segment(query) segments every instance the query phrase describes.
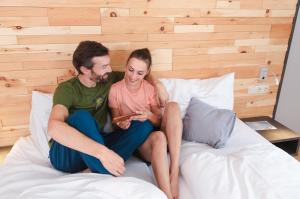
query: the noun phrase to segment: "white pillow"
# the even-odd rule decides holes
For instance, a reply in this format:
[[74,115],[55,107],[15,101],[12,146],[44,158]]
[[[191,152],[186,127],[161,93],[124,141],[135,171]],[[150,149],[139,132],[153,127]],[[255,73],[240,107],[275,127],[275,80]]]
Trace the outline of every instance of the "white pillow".
[[48,135],[47,131],[48,125],[48,121],[52,107],[52,101],[53,95],[51,94],[47,94],[36,91],[32,91],[32,103],[30,117],[30,127],[31,135],[35,144],[40,150],[40,151],[44,157],[48,157],[49,149],[48,141],[50,138]]
[[160,79],[160,80],[164,85],[169,95],[169,100],[172,101],[177,102],[180,108],[182,118],[183,118],[186,112],[189,102],[192,97],[192,94],[196,91],[192,91],[197,88],[193,85],[195,85],[201,80],[197,79],[186,80],[184,79],[177,79],[171,78],[173,79]]
[[194,97],[208,104],[217,108],[226,109],[232,110],[234,102],[234,73],[230,73],[225,75],[218,77],[200,80],[201,79],[191,79],[187,80],[183,79],[173,79],[161,78],[160,80],[164,85],[169,94],[170,101],[174,101],[178,103],[180,107],[181,111],[182,118],[184,117],[191,98]]
[[[48,141],[50,140],[50,136],[49,136],[47,131],[48,127],[48,122],[52,108],[53,100],[53,94],[47,94],[36,91],[32,91],[32,104],[30,116],[30,127],[31,135],[35,144],[40,150],[43,156],[48,157],[49,152],[49,148]],[[113,130],[110,117],[108,114],[108,117],[107,122],[104,127],[104,132],[112,132]]]
[[234,102],[234,73],[230,73],[219,77],[206,79],[200,81],[196,83],[195,88],[196,86],[196,88],[192,90],[196,92],[192,94],[192,97],[194,97],[210,105],[220,109],[226,109],[233,110]]

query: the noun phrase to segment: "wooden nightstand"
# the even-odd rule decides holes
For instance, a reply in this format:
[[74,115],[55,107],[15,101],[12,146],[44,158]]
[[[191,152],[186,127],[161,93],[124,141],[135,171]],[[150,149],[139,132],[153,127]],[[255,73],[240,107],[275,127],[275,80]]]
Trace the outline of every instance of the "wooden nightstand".
[[261,117],[243,118],[241,120],[245,122],[262,121],[267,121],[271,124],[277,128],[278,129],[260,130],[256,131],[259,133],[265,138],[278,147],[282,149],[288,153],[294,156],[297,156],[300,142],[300,135],[294,132],[285,126],[271,118],[267,116],[266,116]]

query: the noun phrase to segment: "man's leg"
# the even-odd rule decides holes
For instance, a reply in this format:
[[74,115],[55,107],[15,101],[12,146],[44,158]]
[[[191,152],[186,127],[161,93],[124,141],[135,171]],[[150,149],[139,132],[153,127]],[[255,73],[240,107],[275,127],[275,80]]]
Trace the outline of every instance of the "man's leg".
[[150,162],[151,162],[154,174],[159,188],[166,194],[169,199],[172,199],[171,187],[170,184],[169,167],[167,153],[167,142],[166,137],[164,133],[160,131],[156,131],[151,133],[151,134],[148,138],[139,148],[139,152],[144,159]]
[[104,139],[107,146],[112,150],[121,156],[124,160],[125,161],[129,159],[137,148],[142,144],[143,144],[153,130],[153,126],[150,121],[147,120],[143,122],[137,121],[132,121],[130,127],[126,130],[121,130],[117,132],[104,135]]
[[[129,129],[118,132],[112,133],[105,135],[101,135],[99,128],[95,119],[89,112],[85,111],[78,111],[70,115],[66,122],[71,126],[75,128],[87,136],[101,144],[102,144],[113,150],[122,157],[124,161],[128,160],[135,150],[146,140],[149,135],[153,130],[153,126],[149,121],[141,122],[137,121],[133,121]],[[87,167],[93,172],[105,174],[110,174],[103,166],[101,162],[97,158],[77,151],[64,146],[56,142],[54,142],[50,150],[50,160],[52,164],[56,169],[67,172],[72,172],[72,173],[80,171]]]
[[182,136],[182,127],[183,129],[180,110],[178,104],[175,102],[169,102],[166,107],[162,120],[162,126],[161,124],[162,129],[166,134],[168,143],[168,147],[170,155],[170,162],[171,160],[170,169],[170,174],[171,188],[172,194],[174,198],[178,198],[179,196],[179,186],[178,182],[179,178],[179,161],[180,151]]
[[[81,171],[88,167],[93,172],[105,174],[109,174],[109,172],[104,168],[102,164],[98,159],[94,157],[77,151],[60,144],[54,141],[51,147],[49,157],[50,155],[50,160],[53,166],[57,169],[65,172],[69,172],[73,173]],[[76,111],[68,117],[66,122],[71,126],[75,128],[82,133],[99,143],[104,145],[104,141],[103,139],[96,121],[90,113],[86,111]]]
[[51,146],[49,154],[50,160],[51,163],[54,168],[61,171],[71,173],[75,173],[83,170],[87,168],[87,166],[82,159],[79,152],[70,148],[67,147],[55,141],[54,140]]

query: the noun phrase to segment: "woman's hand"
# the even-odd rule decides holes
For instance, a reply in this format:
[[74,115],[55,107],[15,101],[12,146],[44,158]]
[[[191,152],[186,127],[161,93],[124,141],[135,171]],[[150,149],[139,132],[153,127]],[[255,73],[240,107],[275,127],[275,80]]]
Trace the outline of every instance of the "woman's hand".
[[147,120],[148,120],[152,113],[151,111],[146,110],[144,111],[137,111],[134,113],[138,114],[138,115],[130,117],[130,120],[135,120],[143,122]]
[[159,105],[159,107],[165,107],[165,106],[169,99],[169,95],[166,89],[162,83],[158,81],[157,81],[155,85],[157,86],[155,86],[156,88],[157,94]]
[[116,123],[119,128],[120,126],[120,128],[125,130],[129,128],[131,124],[131,120],[129,119],[122,121]]

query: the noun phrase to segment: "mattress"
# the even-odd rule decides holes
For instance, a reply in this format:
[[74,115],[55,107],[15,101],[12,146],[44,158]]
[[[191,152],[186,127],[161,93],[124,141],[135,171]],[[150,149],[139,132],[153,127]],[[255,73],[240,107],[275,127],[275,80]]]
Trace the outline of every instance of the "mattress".
[[[182,141],[180,164],[180,199],[211,199],[215,198],[242,199],[277,199],[281,198],[298,199],[300,195],[300,164],[288,154],[271,144],[260,135],[251,129],[241,121],[237,119],[233,132],[225,148],[219,149],[214,149],[205,144]],[[151,167],[135,158],[131,158],[126,164],[126,171],[124,176],[116,178],[106,175],[90,173],[67,174],[57,171],[51,167],[49,161],[35,145],[31,137],[26,137],[18,140],[6,158],[4,165],[0,167],[0,196],[4,198],[85,198],[89,197],[98,198],[166,198],[164,194],[157,188]]]

